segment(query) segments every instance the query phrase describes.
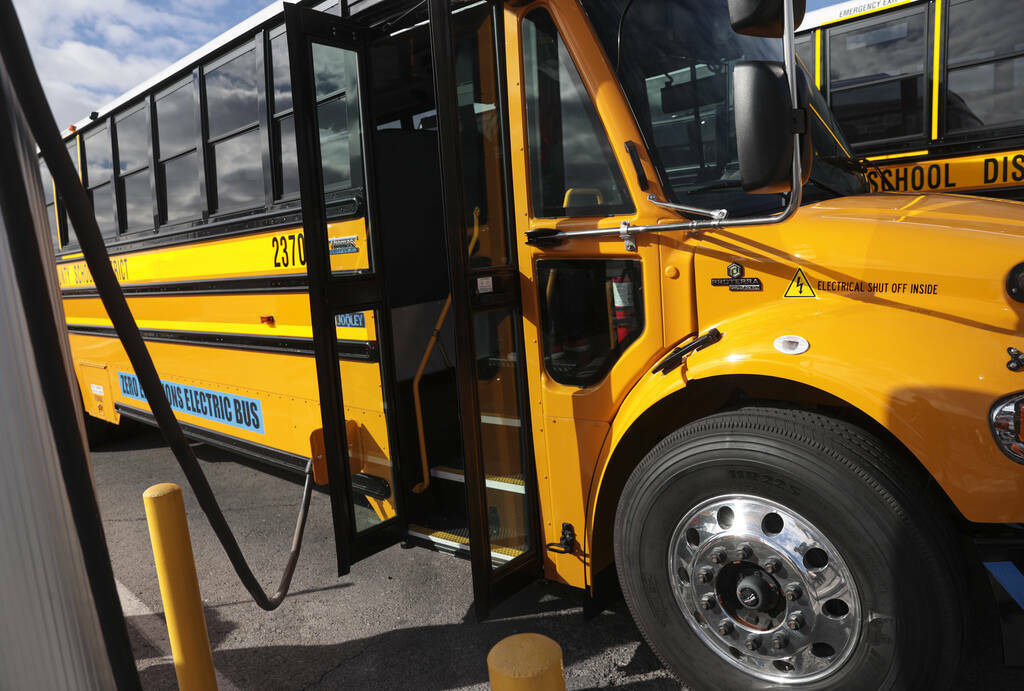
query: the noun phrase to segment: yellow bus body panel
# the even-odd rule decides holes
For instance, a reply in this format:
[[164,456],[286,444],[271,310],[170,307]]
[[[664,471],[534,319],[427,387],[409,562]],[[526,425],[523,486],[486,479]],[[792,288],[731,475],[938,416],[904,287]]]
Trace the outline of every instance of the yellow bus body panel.
[[[724,334],[720,342],[690,356],[685,364],[665,374],[645,373],[627,397],[613,421],[589,499],[587,545],[591,545],[597,499],[608,459],[633,423],[656,403],[684,389],[690,381],[728,375],[756,375],[803,384],[834,396],[876,420],[913,453],[969,521],[998,523],[1024,521],[1024,467],[1003,456],[990,435],[988,411],[999,397],[1024,389],[1024,378],[1006,368],[1006,347],[1020,346],[1024,305],[1008,298],[1003,285],[1005,274],[1024,257],[1019,251],[1024,231],[1024,220],[1007,220],[1008,203],[977,198],[935,195],[869,195],[829,201],[803,208],[785,225],[707,232],[695,244],[695,282],[702,332],[714,326]],[[737,292],[711,285],[711,279],[726,276],[726,267],[734,262],[744,267],[745,276],[761,279],[763,291]],[[791,334],[807,339],[810,349],[798,356],[776,350],[775,339]],[[792,288],[799,271],[812,295],[797,296]]]

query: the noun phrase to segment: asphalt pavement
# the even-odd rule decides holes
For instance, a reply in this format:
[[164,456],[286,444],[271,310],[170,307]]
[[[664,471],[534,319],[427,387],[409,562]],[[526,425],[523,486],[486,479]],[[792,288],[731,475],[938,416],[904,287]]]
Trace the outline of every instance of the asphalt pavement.
[[[471,572],[468,560],[420,547],[396,545],[355,565],[349,575],[337,578],[328,497],[321,492],[313,495],[303,548],[289,597],[274,613],[260,611],[239,582],[171,455],[155,431],[99,445],[92,455],[102,517],[141,680],[145,689],[173,689],[176,684],[142,500],[142,492],[153,483],[172,482],[182,484],[214,661],[221,689],[483,689],[487,687],[486,654],[495,643],[516,632],[540,632],[562,645],[568,689],[615,687],[645,689],[679,689],[641,638],[624,605],[590,619],[584,619],[580,593],[556,584],[537,582],[497,607],[487,621],[477,623],[472,609]],[[209,446],[196,446],[204,469],[252,569],[268,591],[275,590],[289,547],[302,488],[298,479],[276,474]]]
[[[568,689],[611,687],[648,690],[680,688],[644,642],[621,601],[610,611],[585,619],[580,592],[540,580],[496,607],[488,620],[478,623],[472,610],[471,571],[468,560],[418,546],[396,545],[356,564],[348,576],[337,578],[328,495],[319,491],[313,495],[303,548],[288,599],[270,614],[259,609],[239,582],[171,454],[156,431],[147,430],[99,446],[91,456],[108,545],[143,688],[174,689],[176,684],[142,500],[143,490],[159,482],[182,484],[213,657],[221,690],[240,689],[487,689],[486,654],[495,643],[513,633],[538,632],[553,638],[562,646]],[[276,589],[289,548],[302,489],[299,478],[281,474],[206,445],[196,445],[196,453],[253,570],[268,592]],[[955,689],[1024,689],[1024,670],[981,661],[975,655],[953,683]],[[997,650],[986,650],[983,657],[1000,658]]]

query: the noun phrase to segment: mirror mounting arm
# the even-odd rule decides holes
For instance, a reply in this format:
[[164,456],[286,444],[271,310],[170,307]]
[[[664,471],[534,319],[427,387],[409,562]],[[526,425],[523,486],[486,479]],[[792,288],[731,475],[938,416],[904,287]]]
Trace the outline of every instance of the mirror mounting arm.
[[659,200],[657,196],[653,193],[648,196],[648,201],[657,206],[671,209],[694,215],[698,215],[717,220],[725,219],[728,215],[728,209],[706,209],[679,204],[672,203],[665,201]]

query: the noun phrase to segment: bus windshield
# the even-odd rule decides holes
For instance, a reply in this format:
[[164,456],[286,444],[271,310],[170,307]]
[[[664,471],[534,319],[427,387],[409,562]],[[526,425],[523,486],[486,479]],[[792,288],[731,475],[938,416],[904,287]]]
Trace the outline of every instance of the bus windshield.
[[[728,209],[731,215],[746,215],[779,209],[785,204],[781,194],[751,195],[741,189],[732,102],[732,67],[743,60],[782,60],[782,40],[738,35],[729,24],[727,0],[582,0],[640,126],[669,196],[676,202],[699,207]],[[811,178],[804,190],[804,202],[868,192],[865,177],[821,95],[812,87],[810,116],[815,155]]]

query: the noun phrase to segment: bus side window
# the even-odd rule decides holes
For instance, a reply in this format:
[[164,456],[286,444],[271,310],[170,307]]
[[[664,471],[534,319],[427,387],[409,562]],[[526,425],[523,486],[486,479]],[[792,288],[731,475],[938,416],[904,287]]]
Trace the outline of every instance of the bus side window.
[[104,125],[91,131],[84,137],[85,157],[85,180],[98,226],[105,238],[117,237],[117,228],[114,209],[115,203],[112,178],[113,170],[112,152],[109,125]]
[[829,35],[829,92],[831,106],[845,134],[854,143],[925,135],[925,116],[926,94],[925,65],[927,48],[925,12],[919,7],[893,16],[831,29]]
[[627,347],[639,337],[644,327],[644,313],[641,265],[639,260],[541,260],[537,262],[538,284],[540,288],[542,345],[546,369],[552,378],[562,384],[582,387],[596,384],[604,377]]
[[61,248],[66,242],[62,241],[58,212],[58,206],[55,201],[53,181],[48,168],[41,158],[39,163],[41,184],[43,192],[46,208],[46,215],[50,230],[52,244],[54,252],[59,252]]
[[531,187],[533,212],[538,217],[599,216],[632,213],[634,209],[602,125],[576,68],[549,14],[542,10],[534,10],[523,21],[523,50]]
[[954,0],[949,9],[948,88],[946,102],[946,127],[949,132],[1020,122],[1024,108],[1024,58],[1019,54],[1024,45],[1021,38],[1019,23],[1004,18],[1019,16],[1020,0]]

